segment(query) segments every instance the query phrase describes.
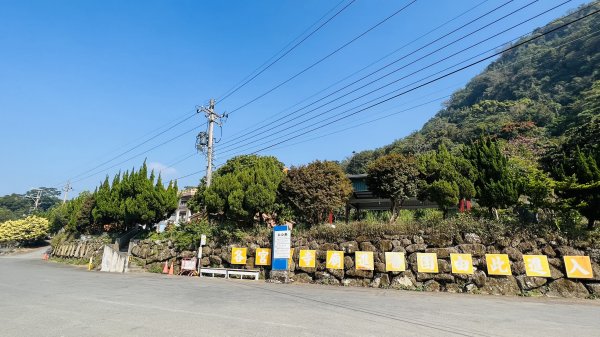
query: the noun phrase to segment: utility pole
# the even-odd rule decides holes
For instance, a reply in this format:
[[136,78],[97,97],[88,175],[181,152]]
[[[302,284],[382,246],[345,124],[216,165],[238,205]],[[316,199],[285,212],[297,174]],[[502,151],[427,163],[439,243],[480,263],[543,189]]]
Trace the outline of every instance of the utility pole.
[[208,121],[208,128],[207,132],[200,132],[197,137],[196,148],[203,153],[206,146],[207,165],[206,168],[206,186],[208,187],[211,185],[213,160],[214,154],[214,128],[215,122],[218,126],[222,126],[222,119],[226,119],[227,114],[220,115],[215,112],[215,100],[210,98],[209,106],[204,108],[204,106],[197,108],[197,113],[204,113]]
[[63,193],[64,191],[63,198],[63,204],[67,202],[66,201],[68,197],[68,192],[73,189],[72,188],[71,186],[70,179],[65,186],[63,188]]
[[29,214],[30,212],[30,214],[35,211],[36,211],[40,203],[40,202],[42,195],[43,190],[41,189],[36,189],[37,193],[36,192],[36,196],[29,195],[25,195],[25,197],[34,201],[34,206],[30,208]]

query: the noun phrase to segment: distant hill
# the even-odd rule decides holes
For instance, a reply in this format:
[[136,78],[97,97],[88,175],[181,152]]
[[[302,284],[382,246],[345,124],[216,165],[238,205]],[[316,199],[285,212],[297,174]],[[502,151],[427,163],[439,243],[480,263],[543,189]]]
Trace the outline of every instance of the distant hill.
[[[393,152],[420,153],[435,149],[442,143],[453,149],[484,134],[505,139],[510,150],[527,152],[528,156],[538,159],[550,145],[560,143],[565,134],[581,128],[590,119],[582,117],[583,110],[597,116],[600,111],[587,108],[591,100],[600,101],[600,41],[600,17],[594,15],[505,53],[474,78],[462,89],[455,92],[445,106],[418,131],[381,148],[357,153],[341,163],[349,174],[364,173],[369,162],[382,155]],[[585,11],[555,20],[544,27],[537,29],[533,34],[546,31],[600,8],[600,4],[596,4]]]

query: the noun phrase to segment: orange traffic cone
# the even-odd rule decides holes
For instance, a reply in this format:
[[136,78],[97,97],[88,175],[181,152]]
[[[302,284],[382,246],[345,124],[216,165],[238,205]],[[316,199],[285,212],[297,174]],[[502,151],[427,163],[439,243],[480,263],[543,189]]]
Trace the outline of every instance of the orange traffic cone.
[[171,265],[168,272],[168,275],[173,275],[174,273],[174,269],[173,262],[171,262]]
[[169,270],[167,261],[165,261],[165,264],[162,272],[163,274],[167,274]]

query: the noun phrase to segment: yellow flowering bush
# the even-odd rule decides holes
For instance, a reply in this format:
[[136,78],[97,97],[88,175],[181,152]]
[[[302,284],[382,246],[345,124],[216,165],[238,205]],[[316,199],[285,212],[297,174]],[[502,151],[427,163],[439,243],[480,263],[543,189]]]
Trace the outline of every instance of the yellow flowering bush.
[[18,242],[35,241],[43,238],[47,236],[49,228],[49,223],[47,219],[36,216],[31,216],[18,220],[11,220],[1,223],[0,224],[0,242]]

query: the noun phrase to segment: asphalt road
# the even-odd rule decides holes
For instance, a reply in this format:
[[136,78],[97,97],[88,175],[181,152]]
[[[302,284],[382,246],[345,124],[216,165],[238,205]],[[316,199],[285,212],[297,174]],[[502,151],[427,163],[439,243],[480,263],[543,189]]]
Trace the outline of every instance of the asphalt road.
[[87,271],[83,268],[42,261],[37,253],[0,258],[0,336],[364,336],[600,336],[600,300],[573,300],[434,293],[308,285],[291,285],[269,284],[261,281],[179,277],[150,274],[113,274]]

